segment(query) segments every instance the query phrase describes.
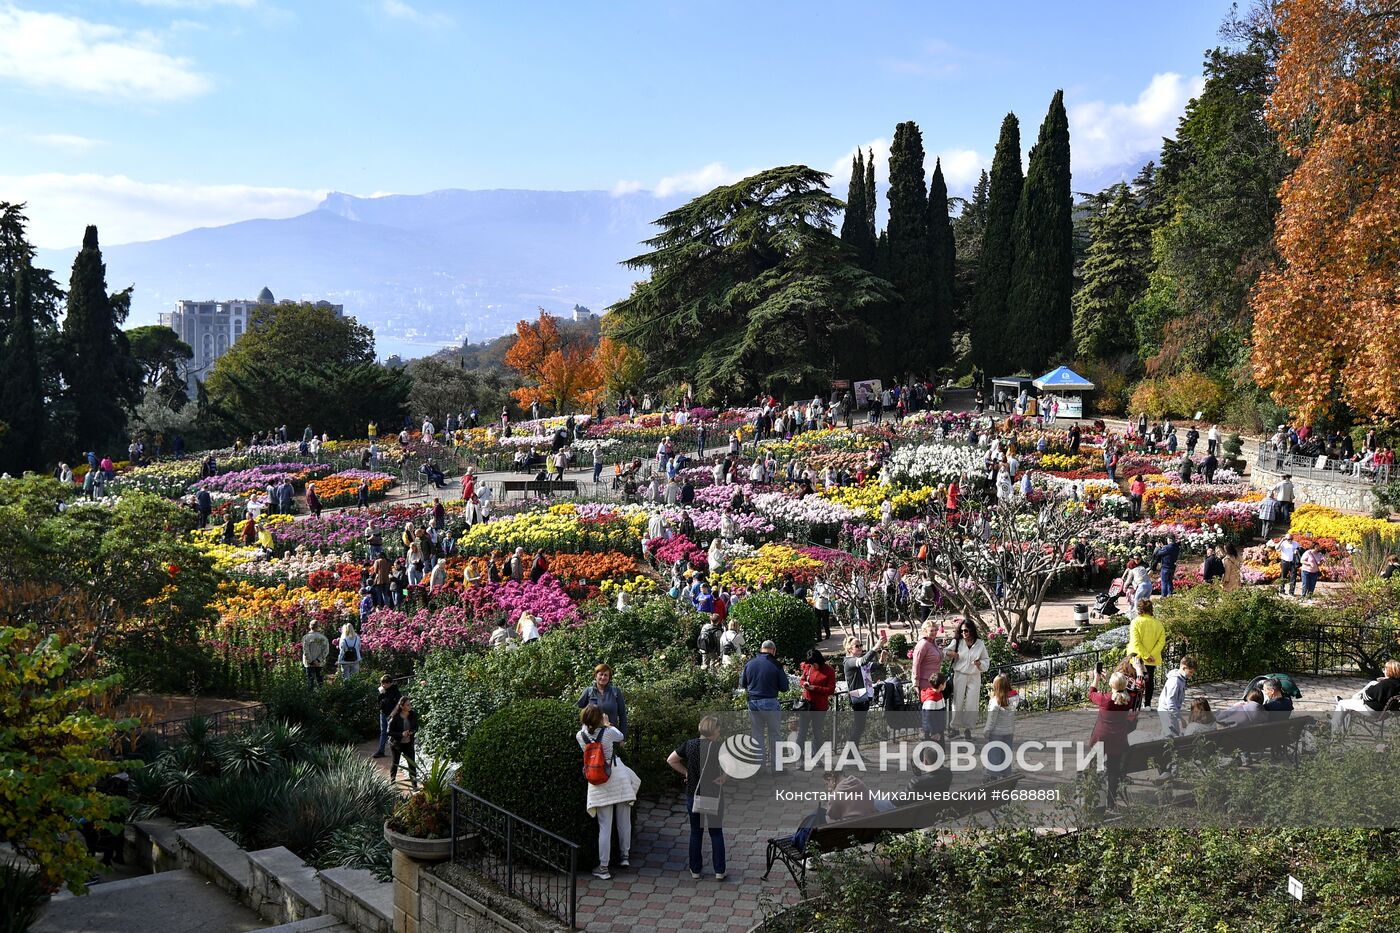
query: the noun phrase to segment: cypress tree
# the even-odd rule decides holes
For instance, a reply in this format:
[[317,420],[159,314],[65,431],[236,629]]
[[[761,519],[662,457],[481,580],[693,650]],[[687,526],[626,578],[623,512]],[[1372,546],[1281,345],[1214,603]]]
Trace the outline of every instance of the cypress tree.
[[928,194],[924,176],[924,150],[918,125],[910,120],[897,125],[890,153],[889,218],[886,229],[888,244],[888,277],[902,297],[887,323],[884,343],[887,348],[899,347],[900,351],[889,360],[896,364],[900,374],[929,371],[941,356],[937,344],[935,278],[928,220]]
[[1007,322],[1007,298],[1010,291],[1015,220],[1023,185],[1018,119],[1010,112],[1004,119],[996,146],[986,193],[976,294],[971,306],[968,321],[972,353],[976,365],[984,371],[1000,370],[1010,365],[1010,356],[1004,328]]
[[858,149],[852,160],[852,171],[847,193],[846,204],[840,231],[840,239],[855,248],[858,253],[863,251],[866,238],[866,198],[864,189],[865,173],[863,153]]
[[1073,333],[1077,351],[1082,356],[1106,360],[1136,350],[1136,334],[1130,306],[1146,290],[1150,268],[1150,226],[1144,211],[1126,185],[1116,185],[1117,194],[1102,215],[1091,222],[1091,239],[1083,266],[1083,281],[1073,300]]
[[1053,356],[1068,347],[1072,334],[1072,308],[1074,252],[1069,129],[1061,91],[1055,93],[1033,149],[1015,221],[1011,286],[1007,304],[1009,315],[1008,339],[1017,366],[1032,371],[1041,371]]
[[130,355],[127,339],[120,326],[129,311],[129,291],[111,295],[106,290],[105,273],[96,226],[87,226],[82,247],[73,263],[63,332],[69,353],[65,374],[74,411],[74,425],[77,444],[86,450],[108,453],[124,438],[127,416],[123,403],[134,403],[139,382],[139,369]]
[[0,348],[0,428],[0,470],[17,476],[27,469],[40,469],[44,463],[44,431],[45,421],[43,379],[37,345],[35,311],[31,282],[34,272],[27,262],[13,270],[10,313],[5,338]]
[[865,166],[866,175],[864,188],[866,199],[866,223],[867,235],[866,240],[869,245],[872,260],[878,239],[876,221],[877,197],[873,148],[868,150]]
[[947,185],[941,168],[941,160],[936,160],[935,168],[930,181],[927,224],[929,232],[931,270],[933,278],[933,306],[932,310],[934,362],[940,364],[950,361],[953,333],[955,326],[955,278],[956,250],[953,228],[949,214]]

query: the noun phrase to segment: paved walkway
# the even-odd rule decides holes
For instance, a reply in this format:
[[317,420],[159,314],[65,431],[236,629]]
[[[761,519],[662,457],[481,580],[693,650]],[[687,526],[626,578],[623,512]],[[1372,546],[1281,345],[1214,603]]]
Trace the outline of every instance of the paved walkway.
[[82,897],[60,894],[49,903],[32,929],[33,933],[243,933],[266,928],[270,925],[208,881],[186,869],[182,869],[91,886],[89,895]]
[[[772,781],[731,782],[727,785],[724,821],[727,879],[714,881],[709,838],[703,848],[706,873],[701,880],[691,880],[688,868],[688,821],[677,778],[675,789],[658,801],[644,800],[638,804],[629,871],[615,871],[609,882],[581,874],[579,884],[579,926],[590,933],[608,933],[645,928],[728,933],[744,932],[778,910],[802,899],[789,873],[778,863],[764,882],[766,839],[772,836],[790,832],[797,827],[792,804],[775,805]],[[1087,738],[1094,716],[1086,710],[1018,717],[1017,740],[1065,738],[1067,725]],[[1349,695],[1365,684],[1363,678],[1294,678],[1304,697],[1295,704],[1298,711],[1319,715],[1332,711],[1336,694]],[[1207,696],[1215,710],[1222,709],[1243,697],[1247,681],[1230,681],[1190,687],[1189,696]],[[909,773],[876,771],[872,745],[864,750],[872,768],[862,776],[870,787],[893,790],[905,786]],[[794,778],[797,789],[820,789],[821,775],[801,775]],[[952,787],[959,789],[978,784],[981,774],[959,775]],[[1025,787],[1040,786],[1034,781],[1025,781]]]

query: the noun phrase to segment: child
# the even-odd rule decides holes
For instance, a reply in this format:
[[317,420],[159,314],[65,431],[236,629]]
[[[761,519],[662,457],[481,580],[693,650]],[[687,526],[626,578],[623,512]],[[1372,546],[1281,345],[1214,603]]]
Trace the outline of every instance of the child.
[[930,677],[928,685],[921,688],[920,695],[922,714],[922,733],[925,740],[943,741],[946,725],[946,702],[944,695],[947,688],[947,677],[939,671]]
[[984,753],[989,780],[995,780],[1011,767],[1009,750],[1013,741],[1015,710],[1015,692],[1011,687],[1009,678],[1004,674],[998,674],[993,680],[989,688],[987,716],[984,732],[987,744],[1004,743],[1008,749],[997,748],[988,750]]
[[361,588],[361,598],[359,602],[358,609],[361,631],[365,627],[374,608],[374,604],[372,591],[367,585]]

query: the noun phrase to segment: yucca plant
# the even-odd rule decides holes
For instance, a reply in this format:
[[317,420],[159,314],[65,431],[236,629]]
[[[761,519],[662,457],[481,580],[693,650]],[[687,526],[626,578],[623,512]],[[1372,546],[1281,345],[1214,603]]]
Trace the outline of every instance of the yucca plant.
[[221,775],[225,778],[250,779],[266,773],[280,759],[266,742],[267,736],[256,732],[231,734],[222,738],[216,746],[215,752]]
[[227,774],[219,778],[206,781],[201,787],[198,800],[203,818],[244,848],[250,850],[265,848],[276,843],[267,842],[275,833],[269,826],[270,815],[279,811],[290,793],[285,773],[282,768],[273,768],[259,774],[247,775]]

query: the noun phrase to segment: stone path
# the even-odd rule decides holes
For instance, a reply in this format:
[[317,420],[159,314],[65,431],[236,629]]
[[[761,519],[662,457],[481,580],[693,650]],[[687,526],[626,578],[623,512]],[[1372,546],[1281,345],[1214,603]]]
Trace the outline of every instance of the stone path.
[[239,933],[267,928],[267,923],[205,879],[186,869],[182,869],[91,886],[88,896],[56,895],[32,928],[33,933]]
[[[714,880],[708,837],[703,848],[706,873],[701,880],[691,880],[688,868],[688,821],[677,779],[675,790],[658,801],[644,800],[638,803],[630,871],[615,871],[609,882],[582,873],[579,880],[579,927],[592,933],[659,928],[722,933],[743,933],[759,923],[765,916],[802,899],[794,881],[778,863],[764,882],[766,838],[796,829],[790,805],[774,806],[773,783],[762,781],[732,783],[726,787],[725,838],[728,876],[724,882]],[[1303,698],[1295,703],[1298,711],[1320,716],[1331,711],[1337,694],[1349,695],[1366,683],[1362,678],[1295,677]],[[1017,717],[1017,741],[1065,737],[1065,722],[1087,739],[1093,720],[1091,711]],[[1188,695],[1209,697],[1213,708],[1219,710],[1242,698],[1247,681],[1228,681],[1190,687]],[[910,776],[906,773],[869,771],[863,776],[869,786],[884,789],[902,788]],[[822,786],[818,774],[794,777],[798,787],[815,790]],[[981,775],[959,775],[953,785],[956,790],[980,782]],[[1054,786],[1046,781],[1026,780],[1024,786]],[[873,745],[862,749],[874,769]]]

